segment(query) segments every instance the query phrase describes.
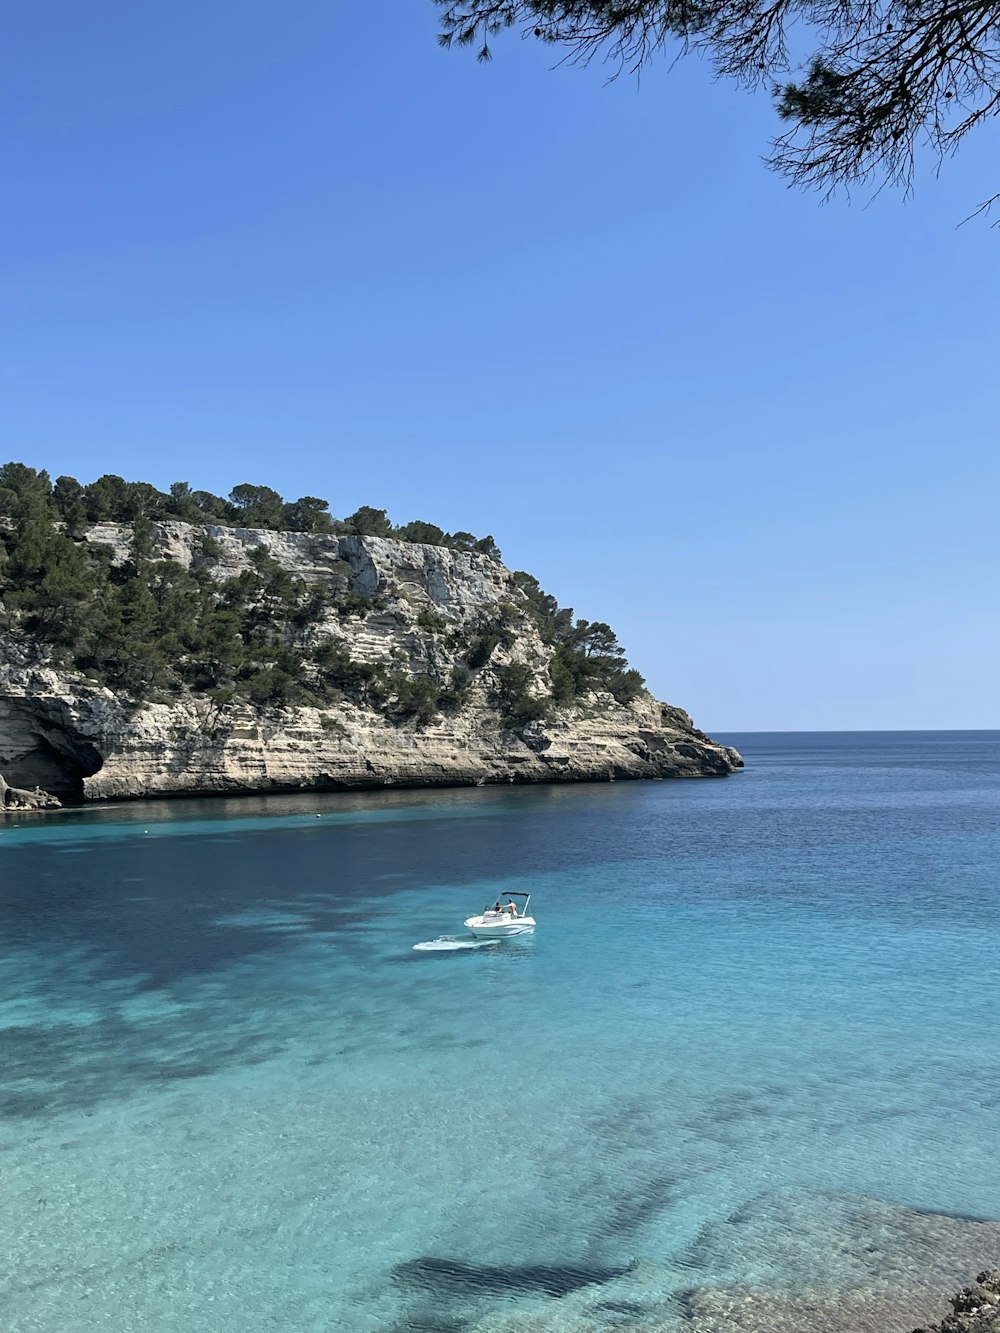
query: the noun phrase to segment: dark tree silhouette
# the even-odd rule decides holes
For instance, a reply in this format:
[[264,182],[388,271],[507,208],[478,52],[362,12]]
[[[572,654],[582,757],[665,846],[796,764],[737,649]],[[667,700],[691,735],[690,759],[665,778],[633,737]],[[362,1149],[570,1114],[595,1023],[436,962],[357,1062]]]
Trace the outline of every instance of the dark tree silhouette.
[[[511,27],[561,49],[564,59],[584,63],[601,53],[619,70],[637,71],[662,49],[701,52],[718,72],[746,86],[769,86],[788,131],[774,140],[771,164],[795,183],[829,192],[840,186],[880,181],[910,187],[917,150],[924,145],[940,160],[952,154],[970,131],[1000,114],[1000,7],[995,0],[434,0],[441,7],[441,44],[475,46],[480,60],[491,59],[490,40]],[[1000,200],[1000,192],[981,207]]]

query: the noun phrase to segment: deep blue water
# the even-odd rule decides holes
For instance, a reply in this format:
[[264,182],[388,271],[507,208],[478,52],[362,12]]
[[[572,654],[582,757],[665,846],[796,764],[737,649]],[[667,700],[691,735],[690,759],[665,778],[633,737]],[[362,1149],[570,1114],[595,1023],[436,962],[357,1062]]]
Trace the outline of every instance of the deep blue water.
[[[739,735],[748,770],[726,780],[160,803],[106,808],[0,824],[0,1182],[0,1324],[11,1333],[258,1333],[262,1330],[427,1333],[762,1328],[760,1311],[711,1315],[719,1293],[747,1289],[777,1304],[805,1282],[875,1311],[885,1281],[930,1290],[999,1257],[1000,1169],[1000,732]],[[462,932],[462,918],[507,887],[530,887],[539,927],[535,937],[477,951],[415,953],[413,943]],[[774,1314],[767,1328],[832,1326]]]

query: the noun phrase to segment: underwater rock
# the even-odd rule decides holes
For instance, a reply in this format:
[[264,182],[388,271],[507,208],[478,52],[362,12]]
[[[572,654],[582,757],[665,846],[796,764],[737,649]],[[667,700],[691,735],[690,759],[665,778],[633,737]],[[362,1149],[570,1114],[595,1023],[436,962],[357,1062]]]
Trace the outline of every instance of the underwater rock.
[[558,1297],[587,1286],[602,1285],[621,1277],[631,1270],[627,1267],[605,1267],[597,1265],[572,1265],[554,1264],[489,1266],[429,1257],[421,1257],[397,1264],[393,1270],[393,1279],[422,1289],[444,1294],[461,1293],[484,1295],[508,1295],[514,1293],[535,1293]]

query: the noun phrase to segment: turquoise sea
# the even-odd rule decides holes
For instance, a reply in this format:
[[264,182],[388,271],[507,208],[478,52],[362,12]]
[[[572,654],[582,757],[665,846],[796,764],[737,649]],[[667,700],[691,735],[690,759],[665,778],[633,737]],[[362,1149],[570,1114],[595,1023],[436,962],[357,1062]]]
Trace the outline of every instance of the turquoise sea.
[[[1000,732],[725,736],[746,754],[747,771],[725,780],[147,803],[0,824],[0,1324],[7,1333],[602,1333],[905,1330],[945,1309],[944,1296],[1000,1255]],[[463,933],[462,918],[510,887],[529,887],[539,924],[535,937],[480,949],[414,952],[414,943]]]

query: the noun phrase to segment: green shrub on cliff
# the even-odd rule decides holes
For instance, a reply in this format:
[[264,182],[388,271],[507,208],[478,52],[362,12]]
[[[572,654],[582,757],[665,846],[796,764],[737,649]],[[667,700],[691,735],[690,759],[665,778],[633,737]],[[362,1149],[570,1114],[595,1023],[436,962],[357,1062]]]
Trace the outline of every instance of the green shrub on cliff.
[[[642,692],[643,678],[628,666],[615,634],[605,623],[576,620],[523,571],[513,575],[544,641],[552,647],[551,696],[539,699],[528,667],[495,662],[496,650],[513,646],[524,606],[513,599],[500,604],[494,621],[481,623],[473,632],[424,607],[416,625],[459,659],[445,686],[392,665],[354,661],[341,638],[329,637],[316,644],[317,628],[335,613],[343,620],[367,616],[386,603],[384,592],[368,596],[350,590],[350,565],[333,560],[326,582],[308,584],[288,571],[262,544],[250,551],[248,567],[229,579],[218,578],[223,546],[209,531],[197,537],[191,568],[163,557],[155,524],[172,519],[186,523],[389,537],[500,557],[494,541],[463,531],[452,534],[420,519],[395,529],[384,511],[364,505],[343,522],[330,517],[326,501],[307,496],[287,504],[272,488],[244,483],[234,487],[226,500],[177,481],[167,492],[108,473],[86,486],[65,475],[52,484],[48,474],[13,461],[0,466],[0,604],[7,629],[21,628],[49,645],[58,659],[138,701],[187,690],[218,700],[244,699],[260,705],[308,703],[321,705],[342,697],[419,725],[463,707],[479,672],[517,726],[533,720],[591,690],[606,690],[625,703]],[[91,524],[127,525],[131,531],[127,558],[95,538]]]
[[288,502],[271,487],[247,482],[234,486],[227,499],[192,487],[185,481],[173,482],[166,493],[145,482],[130,482],[115,474],[106,474],[85,485],[68,476],[60,476],[53,487],[48,474],[13,461],[0,466],[0,517],[21,509],[29,496],[36,505],[36,516],[62,522],[69,537],[80,536],[89,523],[131,524],[138,518],[258,529],[383,537],[481,553],[499,559],[501,554],[492,536],[477,538],[464,530],[451,535],[436,525],[419,519],[395,527],[385,510],[363,505],[343,521],[332,517],[327,500],[309,495]]
[[534,677],[532,671],[526,664],[512,663],[499,668],[496,673],[500,686],[502,707],[518,725],[545,718],[551,710],[551,700],[534,695],[531,690]]
[[472,681],[472,672],[463,666],[455,666],[452,671],[449,682],[438,694],[438,706],[441,711],[449,714],[458,713],[467,701]]
[[553,699],[560,704],[569,704],[580,694],[593,690],[610,692],[619,702],[627,703],[639,696],[645,687],[644,679],[638,671],[628,666],[624,651],[610,627],[605,623],[574,619],[572,608],[560,608],[555,598],[543,591],[535,577],[523,571],[516,571],[512,577],[526,597],[542,638],[555,649],[550,669]]
[[427,632],[438,634],[447,630],[450,622],[444,617],[429,609],[425,608],[420,610],[417,617],[417,624],[419,628]]
[[514,643],[515,637],[511,630],[501,626],[495,628],[483,630],[474,638],[466,654],[466,661],[469,668],[478,669],[486,665],[490,660],[496,648],[500,646],[509,647]]
[[394,711],[406,718],[412,718],[420,722],[430,722],[438,712],[440,691],[438,685],[426,675],[406,675],[398,673],[389,677],[387,683],[392,697],[391,706]]

